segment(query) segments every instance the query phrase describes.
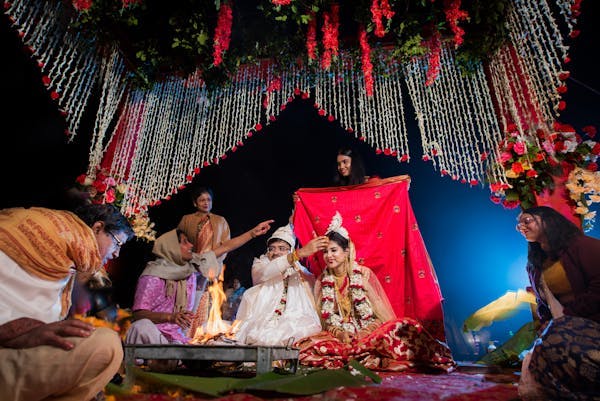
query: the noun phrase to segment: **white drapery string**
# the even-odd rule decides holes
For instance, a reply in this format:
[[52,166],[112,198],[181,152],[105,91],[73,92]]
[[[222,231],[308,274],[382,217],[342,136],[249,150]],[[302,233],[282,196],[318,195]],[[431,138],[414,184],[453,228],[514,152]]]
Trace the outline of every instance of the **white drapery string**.
[[66,26],[57,22],[65,18],[61,2],[26,0],[19,0],[5,3],[9,6],[4,12],[11,16],[14,25],[22,36],[23,43],[30,48],[40,68],[43,77],[47,77],[48,81],[44,82],[57,106],[66,116],[67,129],[70,141],[77,135],[83,114],[92,93],[98,69],[99,61],[96,48],[79,35],[74,35],[68,31]]
[[444,175],[449,175],[455,180],[460,179],[472,184],[481,183],[485,180],[489,156],[494,154],[496,145],[502,137],[487,84],[486,76],[481,65],[472,74],[464,75],[455,62],[453,49],[443,46],[440,63],[440,72],[437,80],[430,86],[425,85],[427,78],[427,59],[418,59],[405,66],[406,83],[415,109],[423,147],[424,159],[432,161],[433,165]]

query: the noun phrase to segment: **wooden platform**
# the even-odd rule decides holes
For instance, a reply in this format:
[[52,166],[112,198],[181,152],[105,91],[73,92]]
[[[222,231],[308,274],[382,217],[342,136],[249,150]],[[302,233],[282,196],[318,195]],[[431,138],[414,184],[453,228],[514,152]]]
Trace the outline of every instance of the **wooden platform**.
[[195,360],[231,362],[256,362],[256,374],[266,373],[272,370],[273,361],[283,360],[290,362],[290,369],[292,373],[296,372],[298,365],[299,349],[283,346],[260,346],[238,345],[195,345],[173,344],[151,345],[132,344],[124,345],[125,355],[124,359],[125,371],[125,384],[129,386],[134,382],[130,371],[136,359]]

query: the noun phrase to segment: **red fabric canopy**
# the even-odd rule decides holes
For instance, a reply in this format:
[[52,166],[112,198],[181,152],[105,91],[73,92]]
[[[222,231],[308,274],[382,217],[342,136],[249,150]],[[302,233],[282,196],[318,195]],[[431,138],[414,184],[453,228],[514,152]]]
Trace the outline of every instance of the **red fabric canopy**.
[[[409,317],[419,320],[435,338],[445,341],[443,320],[442,297],[437,278],[419,230],[408,195],[410,177],[405,175],[383,179],[371,179],[366,184],[342,187],[316,188],[302,188],[297,191],[298,199],[296,203],[294,217],[294,230],[301,244],[305,244],[315,235],[324,235],[335,212],[339,211],[343,218],[343,226],[347,229],[356,248],[356,259],[359,264],[369,267],[376,273],[398,317]],[[308,268],[316,275],[320,274],[325,266],[321,253],[317,253],[305,262]]]

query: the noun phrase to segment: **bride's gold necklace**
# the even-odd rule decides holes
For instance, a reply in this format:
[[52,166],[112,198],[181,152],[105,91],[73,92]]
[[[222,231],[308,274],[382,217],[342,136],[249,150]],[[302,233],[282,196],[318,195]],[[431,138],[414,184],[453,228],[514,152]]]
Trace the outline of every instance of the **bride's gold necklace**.
[[[338,305],[340,310],[339,313],[343,320],[346,316],[350,314],[351,310],[351,302],[350,297],[348,291],[348,285],[344,286],[345,281],[348,277],[346,273],[346,268],[340,273],[333,271],[333,275],[335,283],[335,291]],[[346,295],[346,297],[342,292],[342,288]]]

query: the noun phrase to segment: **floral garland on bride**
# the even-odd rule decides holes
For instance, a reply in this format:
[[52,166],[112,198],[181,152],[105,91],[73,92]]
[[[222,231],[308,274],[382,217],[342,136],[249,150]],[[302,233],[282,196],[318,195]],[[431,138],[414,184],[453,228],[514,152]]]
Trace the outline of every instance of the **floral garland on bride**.
[[[343,319],[340,314],[335,312],[334,303],[337,303],[335,287],[335,280],[332,274],[327,270],[321,281],[322,287],[322,294],[321,305],[322,310],[321,317],[331,326],[353,334],[357,332],[358,328],[365,328],[374,322],[374,313],[369,301],[366,296],[366,291],[363,284],[363,276],[362,271],[359,266],[355,264],[352,270],[349,287],[352,303],[352,311],[348,319]],[[338,304],[338,311],[340,309]]]

